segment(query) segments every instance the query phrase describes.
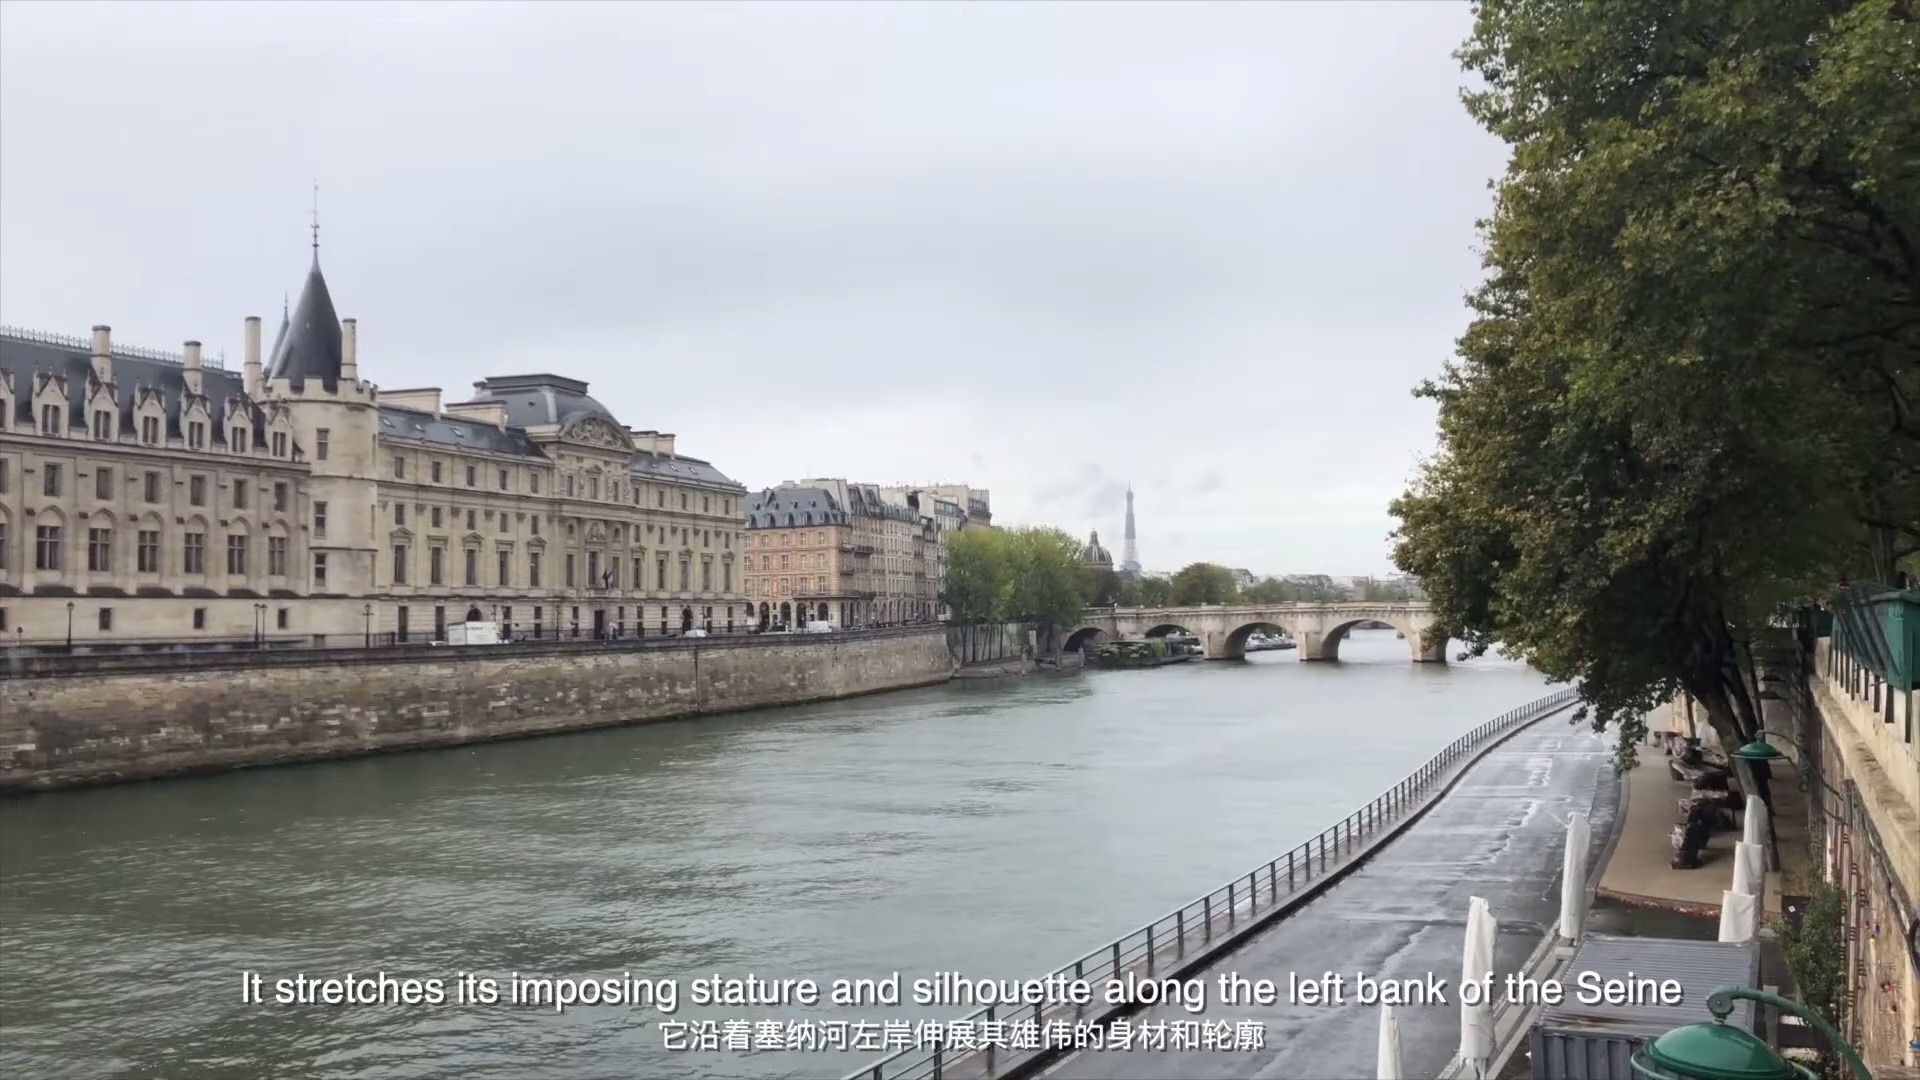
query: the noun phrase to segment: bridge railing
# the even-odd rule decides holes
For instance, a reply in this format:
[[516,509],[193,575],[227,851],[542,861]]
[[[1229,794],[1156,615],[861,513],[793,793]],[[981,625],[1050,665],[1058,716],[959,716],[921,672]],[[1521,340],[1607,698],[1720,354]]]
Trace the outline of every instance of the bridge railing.
[[[1574,701],[1577,691],[1569,688],[1502,714],[1455,740],[1421,767],[1346,818],[1298,846],[1143,927],[1052,971],[1049,978],[1083,980],[1095,988],[1095,1003],[1107,981],[1127,976],[1166,977],[1191,954],[1206,952],[1215,942],[1256,918],[1263,918],[1298,892],[1341,867],[1372,838],[1421,809],[1435,792],[1452,779],[1464,758],[1483,745]],[[846,1080],[933,1080],[996,1077],[1064,1047],[1047,1044],[1038,1036],[1056,1021],[1085,1023],[1098,1005],[1044,1004],[984,1006],[940,1028],[946,1034],[931,1045],[905,1048],[848,1075]]]

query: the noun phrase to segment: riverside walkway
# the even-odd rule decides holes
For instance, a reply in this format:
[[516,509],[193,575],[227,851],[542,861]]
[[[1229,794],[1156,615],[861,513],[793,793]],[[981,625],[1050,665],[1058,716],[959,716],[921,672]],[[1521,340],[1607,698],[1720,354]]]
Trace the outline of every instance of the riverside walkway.
[[[951,1040],[896,1053],[850,1075],[850,1080],[966,1080],[1047,1075],[1075,1077],[1226,1077],[1372,1074],[1377,1009],[1358,1006],[1224,1006],[1213,1001],[1215,978],[1228,972],[1286,987],[1289,974],[1318,979],[1324,971],[1404,979],[1459,978],[1467,897],[1485,896],[1502,922],[1495,972],[1516,971],[1541,941],[1559,909],[1557,888],[1565,821],[1574,810],[1590,814],[1596,853],[1606,851],[1619,802],[1607,740],[1567,723],[1572,696],[1567,691],[1497,718],[1463,737],[1403,782],[1321,835],[1187,906],[1052,973],[1101,985],[1111,978],[1205,980],[1207,1006],[1196,1014],[1176,1005],[1134,1011],[1097,1005],[983,1008],[949,1029],[1000,1025],[1067,1029],[1128,1016],[1133,1024],[1196,1020],[1211,1028],[1259,1027],[1265,1037],[1239,1050],[1196,1049],[1083,1051],[1060,1060],[1057,1040],[987,1049]],[[1458,1005],[1400,1009],[1404,1058],[1410,1074],[1438,1074],[1457,1042]]]
[[[1317,979],[1325,971],[1385,978],[1418,980],[1431,973],[1454,985],[1460,977],[1465,917],[1471,895],[1485,897],[1500,924],[1494,959],[1497,978],[1520,968],[1557,916],[1565,821],[1575,810],[1590,814],[1593,834],[1588,874],[1604,855],[1615,824],[1619,789],[1611,774],[1608,740],[1567,723],[1563,714],[1533,724],[1474,764],[1429,814],[1327,893],[1198,973],[1210,982],[1226,971],[1285,985],[1290,972]],[[1372,1075],[1379,1009],[1371,1005],[1311,1006],[1288,1004],[1283,998],[1271,1006],[1210,1004],[1197,1016],[1177,1006],[1142,1009],[1133,1022],[1192,1020],[1256,1021],[1264,1025],[1264,1047],[1258,1050],[1180,1051],[1104,1050],[1075,1053],[1042,1074],[1058,1078],[1279,1077]],[[1439,1075],[1458,1046],[1459,1006],[1397,1006],[1406,1075]]]

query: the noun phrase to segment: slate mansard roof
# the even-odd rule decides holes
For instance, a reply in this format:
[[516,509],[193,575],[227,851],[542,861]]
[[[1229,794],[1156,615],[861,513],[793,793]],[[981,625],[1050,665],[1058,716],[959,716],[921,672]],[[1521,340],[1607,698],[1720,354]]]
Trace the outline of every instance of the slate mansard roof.
[[845,489],[852,507],[842,508],[833,492],[818,486],[783,486],[748,496],[746,523],[748,529],[850,524],[853,516],[890,518],[917,523],[920,517],[911,509],[884,500],[871,485],[848,484]]
[[511,426],[504,431],[490,422],[430,413],[394,405],[382,405],[377,408],[380,419],[379,437],[421,441],[468,451],[545,459],[549,456],[520,428]]
[[476,401],[498,401],[506,406],[509,426],[547,425],[565,425],[589,416],[599,418],[624,429],[609,410],[587,394],[587,382],[549,374],[530,374],[487,378],[475,383]]
[[748,529],[830,524],[837,525],[850,523],[850,517],[840,506],[830,491],[817,487],[787,487],[768,490],[748,496],[745,519]]
[[[11,430],[36,430],[33,400],[37,375],[49,374],[65,378],[69,427],[88,430],[88,385],[91,378],[91,346],[80,339],[10,330],[0,331],[0,372],[13,413],[7,426]],[[182,399],[186,393],[184,361],[156,351],[114,348],[111,355],[120,433],[129,438],[137,428],[134,417],[140,389],[156,389],[163,395],[166,437],[183,437],[180,421]],[[246,398],[240,374],[202,365],[202,388],[212,419],[207,437],[213,445],[226,446],[228,438],[225,420],[230,398],[242,401],[253,429],[248,439],[253,447],[264,444],[268,418],[259,404]]]
[[668,456],[637,450],[629,459],[629,472],[639,479],[687,482],[723,488],[731,493],[745,492],[744,485],[730,478],[706,461],[678,455]]

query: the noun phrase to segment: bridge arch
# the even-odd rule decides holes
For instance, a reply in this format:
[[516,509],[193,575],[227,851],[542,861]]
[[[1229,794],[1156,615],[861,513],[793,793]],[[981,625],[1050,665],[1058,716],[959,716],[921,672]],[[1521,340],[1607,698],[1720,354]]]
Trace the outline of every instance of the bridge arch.
[[1243,659],[1246,654],[1246,644],[1253,633],[1284,634],[1292,638],[1291,631],[1277,623],[1262,620],[1242,624],[1227,634],[1224,640],[1224,650],[1218,658],[1225,659]]
[[1062,652],[1090,651],[1108,638],[1107,631],[1099,627],[1087,626],[1075,630],[1067,636],[1062,646]]
[[1182,625],[1173,623],[1163,623],[1146,630],[1144,636],[1151,638],[1163,637],[1175,633],[1192,636],[1192,632]]
[[1420,628],[1405,620],[1375,614],[1348,619],[1336,623],[1319,634],[1310,634],[1301,642],[1302,660],[1337,661],[1341,644],[1353,629],[1365,623],[1382,623],[1399,633],[1404,639],[1414,661],[1445,662],[1445,642],[1430,650],[1424,647]]

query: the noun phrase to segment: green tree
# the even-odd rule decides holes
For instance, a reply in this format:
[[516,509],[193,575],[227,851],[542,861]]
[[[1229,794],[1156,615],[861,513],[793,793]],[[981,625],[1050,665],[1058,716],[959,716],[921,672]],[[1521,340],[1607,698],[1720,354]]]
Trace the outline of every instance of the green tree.
[[1171,602],[1172,587],[1170,582],[1162,578],[1149,578],[1143,577],[1125,583],[1122,588],[1120,601],[1123,605],[1131,607],[1155,607],[1166,606]]
[[1077,624],[1084,606],[1079,546],[1070,536],[1058,529],[1047,527],[1025,527],[1002,530],[1007,548],[1010,585],[1007,616],[1010,620],[1035,623],[1047,627]]
[[1243,598],[1248,602],[1264,604],[1272,604],[1292,602],[1300,599],[1299,590],[1280,579],[1270,577],[1261,579],[1243,591]]
[[[1779,946],[1792,974],[1798,998],[1817,1014],[1836,1023],[1845,1015],[1847,989],[1845,923],[1846,898],[1844,892],[1825,880],[1815,880],[1798,926],[1783,921],[1778,927]],[[1850,1076],[1833,1050],[1824,1046],[1821,1053],[1822,1075],[1831,1077]]]
[[1109,568],[1082,567],[1080,575],[1083,601],[1087,606],[1104,607],[1116,603],[1121,595],[1123,584],[1118,574]]
[[1843,576],[1883,576],[1920,546],[1920,140],[1916,21],[1907,0],[1783,0],[1767,5],[1672,5],[1660,0],[1483,0],[1461,58],[1485,83],[1466,97],[1470,113],[1513,148],[1485,234],[1487,279],[1469,301],[1474,318],[1444,376],[1419,391],[1439,401],[1441,449],[1397,502],[1396,562],[1419,577],[1445,632],[1482,651],[1498,641],[1552,677],[1576,679],[1594,725],[1621,724],[1623,766],[1646,711],[1683,688],[1702,704],[1723,743],[1742,743],[1758,725],[1752,645],[1771,617],[1824,595]]
[[1171,600],[1174,605],[1223,604],[1234,601],[1238,591],[1232,571],[1217,564],[1198,562],[1189,565],[1175,574],[1171,584]]
[[1012,579],[1006,531],[993,529],[963,529],[949,534],[947,538],[945,583],[942,599],[949,609],[951,621],[958,623],[979,623],[1005,621]]

